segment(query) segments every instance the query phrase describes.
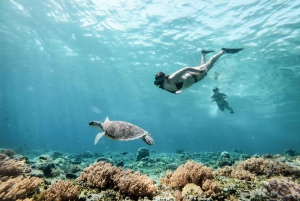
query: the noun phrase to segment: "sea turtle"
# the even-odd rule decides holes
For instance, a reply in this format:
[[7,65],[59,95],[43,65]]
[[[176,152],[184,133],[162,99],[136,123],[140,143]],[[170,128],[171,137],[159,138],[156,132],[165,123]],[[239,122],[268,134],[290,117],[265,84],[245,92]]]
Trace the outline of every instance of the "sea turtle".
[[97,134],[94,142],[95,144],[96,145],[102,136],[105,136],[111,139],[116,140],[122,141],[133,140],[140,138],[149,145],[153,145],[154,141],[149,133],[146,131],[137,126],[127,122],[121,121],[109,121],[108,116],[103,123],[99,121],[93,121],[89,122],[89,125],[94,128],[99,129],[105,131]]

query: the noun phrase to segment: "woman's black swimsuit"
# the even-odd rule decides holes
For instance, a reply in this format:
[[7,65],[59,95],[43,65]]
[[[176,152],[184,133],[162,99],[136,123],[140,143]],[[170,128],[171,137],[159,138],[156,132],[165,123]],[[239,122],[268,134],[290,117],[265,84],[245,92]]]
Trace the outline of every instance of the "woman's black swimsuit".
[[[176,85],[177,90],[180,90],[182,88],[183,84],[183,82],[175,83],[174,81],[175,87]],[[195,84],[198,80],[196,75],[192,74],[192,77],[194,78],[194,82]],[[161,88],[171,93],[174,93],[175,95],[176,91],[171,91],[163,88],[163,84],[161,87]]]

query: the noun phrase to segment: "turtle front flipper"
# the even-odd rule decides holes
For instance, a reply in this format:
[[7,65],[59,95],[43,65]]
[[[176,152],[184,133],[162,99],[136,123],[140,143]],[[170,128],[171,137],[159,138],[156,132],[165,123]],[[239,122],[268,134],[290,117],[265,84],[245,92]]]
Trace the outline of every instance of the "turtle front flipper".
[[105,134],[105,132],[100,132],[102,133],[98,133],[95,138],[94,143],[96,145],[102,136],[103,137]]
[[150,135],[151,134],[148,134],[144,136],[143,135],[142,140],[149,145],[153,145],[154,144],[154,140],[153,139]]

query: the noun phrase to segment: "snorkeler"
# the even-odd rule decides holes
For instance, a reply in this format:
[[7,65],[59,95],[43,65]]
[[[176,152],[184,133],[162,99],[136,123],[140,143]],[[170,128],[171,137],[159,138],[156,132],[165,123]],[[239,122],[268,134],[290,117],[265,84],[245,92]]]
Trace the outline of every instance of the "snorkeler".
[[229,111],[230,109],[230,113],[234,113],[233,109],[229,107],[229,105],[227,101],[225,100],[228,96],[225,94],[218,91],[220,90],[216,87],[212,90],[214,94],[211,96],[210,100],[212,101],[216,101],[217,105],[221,111],[224,111],[224,108],[228,109]]
[[243,48],[231,49],[226,48],[222,48],[220,52],[211,57],[208,62],[205,62],[205,55],[208,53],[213,52],[215,51],[202,50],[202,53],[201,62],[200,66],[194,67],[185,67],[169,75],[167,75],[163,72],[159,72],[156,74],[154,84],[158,86],[160,88],[168,91],[172,93],[178,94],[182,93],[183,90],[191,86],[195,83],[200,81],[201,80],[206,76],[208,71],[212,68],[214,64],[223,54],[228,53],[232,53],[230,54],[236,53],[242,50],[243,50]]

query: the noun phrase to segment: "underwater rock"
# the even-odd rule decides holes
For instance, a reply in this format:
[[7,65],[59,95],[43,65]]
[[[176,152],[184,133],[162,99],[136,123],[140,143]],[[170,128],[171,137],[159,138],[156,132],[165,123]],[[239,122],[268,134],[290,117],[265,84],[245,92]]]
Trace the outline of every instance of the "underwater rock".
[[245,160],[251,158],[251,156],[247,154],[240,154],[239,159],[240,160]]
[[54,160],[63,156],[64,154],[61,152],[56,152],[56,151],[52,153],[52,157]]
[[251,201],[262,200],[267,200],[269,198],[265,193],[264,191],[260,190],[255,190],[251,192],[250,195],[250,199]]
[[33,176],[41,178],[44,177],[44,172],[42,170],[38,170],[34,169],[32,171],[31,169],[30,175]]
[[263,154],[262,157],[262,158],[267,159],[273,159],[275,157],[271,154],[265,153],[267,154]]
[[67,157],[73,164],[79,164],[83,161],[82,160],[80,156],[81,155],[74,154],[72,154]]
[[231,166],[235,163],[234,162],[233,160],[225,159],[220,159],[222,160],[218,161],[218,167]]
[[54,168],[54,163],[53,165],[52,158],[50,156],[46,155],[41,155],[43,156],[39,156],[35,164],[37,169],[41,170],[43,171],[45,176],[47,177],[51,177],[51,168]]
[[88,196],[81,196],[83,195],[80,196],[81,200],[89,201],[93,201],[102,199],[103,197],[103,195],[101,194],[88,194]]
[[136,156],[136,160],[139,161],[144,158],[149,157],[150,154],[148,149],[144,147],[140,148],[139,148]]
[[284,151],[285,154],[289,156],[296,156],[297,154],[296,150],[292,149],[288,149]]
[[88,151],[85,152],[81,154],[83,158],[93,158],[94,156],[94,154],[92,152]]
[[115,166],[119,167],[123,167],[124,165],[124,161],[122,159],[121,161],[117,161],[115,162]]
[[69,163],[66,159],[62,158],[58,158],[56,159],[55,159],[53,163],[57,166],[63,169],[65,169],[65,167],[69,165]]
[[220,159],[230,159],[230,154],[227,152],[225,151],[221,153]]
[[170,163],[166,164],[166,169],[168,170],[172,170],[172,171],[176,170],[179,165],[178,165],[175,163]]
[[179,159],[183,161],[194,158],[189,154],[187,153],[184,153],[179,155]]
[[255,154],[250,157],[252,158],[259,158],[261,157],[257,154]]
[[77,175],[73,173],[67,173],[66,176],[67,179],[75,179],[80,175]]
[[113,160],[105,157],[101,157],[96,160],[98,162],[102,161],[106,163],[112,163],[113,165]]
[[243,154],[242,150],[238,148],[235,148],[235,150],[234,148],[232,152],[240,154]]
[[81,171],[84,169],[79,165],[71,165],[67,172],[76,173]]
[[183,154],[184,152],[184,150],[180,149],[175,151],[177,152],[175,153],[179,154]]

